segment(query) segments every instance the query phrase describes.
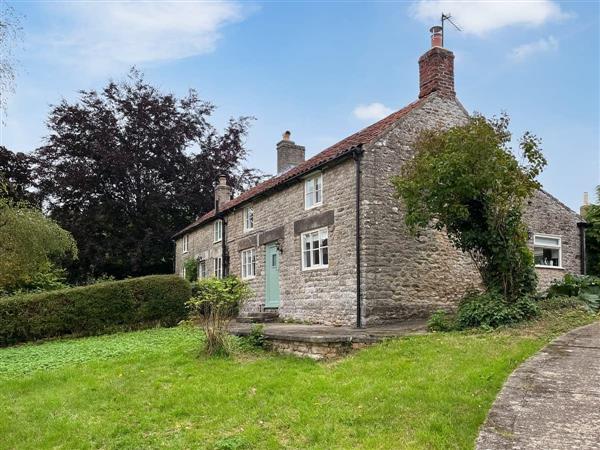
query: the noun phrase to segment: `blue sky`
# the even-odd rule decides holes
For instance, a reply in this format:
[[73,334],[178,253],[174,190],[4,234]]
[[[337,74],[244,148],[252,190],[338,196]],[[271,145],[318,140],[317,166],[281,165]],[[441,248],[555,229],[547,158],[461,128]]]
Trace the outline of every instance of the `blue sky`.
[[451,14],[464,31],[448,30],[445,45],[456,54],[455,69],[457,95],[467,109],[493,115],[505,110],[511,117],[515,136],[528,129],[541,137],[549,164],[541,179],[545,187],[575,210],[579,208],[584,190],[592,192],[600,182],[599,2],[511,1],[485,1],[471,2],[424,0],[401,2],[134,2],[6,2],[23,15],[24,40],[17,53],[20,63],[15,93],[8,98],[8,113],[0,137],[0,143],[13,150],[30,151],[43,143],[48,107],[63,98],[76,99],[78,89],[102,88],[109,79],[122,80],[132,64],[144,71],[146,78],[163,90],[183,94],[191,87],[218,106],[213,122],[221,127],[230,116],[251,115],[256,117],[247,142],[251,152],[247,165],[275,173],[275,145],[284,130],[291,129],[293,141],[306,146],[308,157],[417,98],[418,90],[417,58],[429,48],[429,27],[438,23],[441,11]]

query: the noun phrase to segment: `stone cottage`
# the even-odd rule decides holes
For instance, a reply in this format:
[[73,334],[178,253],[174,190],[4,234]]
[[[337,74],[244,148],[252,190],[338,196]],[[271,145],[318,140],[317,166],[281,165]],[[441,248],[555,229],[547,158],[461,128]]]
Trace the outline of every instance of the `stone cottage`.
[[[415,238],[408,233],[404,224],[402,210],[390,181],[413,152],[412,144],[422,129],[434,127],[449,127],[466,122],[469,115],[456,96],[454,86],[454,54],[441,46],[441,27],[432,27],[432,46],[418,61],[420,82],[418,100],[306,160],[304,147],[292,141],[287,131],[276,147],[278,175],[233,198],[225,177],[220,177],[215,189],[215,208],[176,234],[176,272],[184,276],[184,261],[189,258],[198,259],[198,277],[235,274],[248,281],[256,295],[245,306],[242,315],[276,311],[280,318],[326,324],[362,326],[428,316],[436,309],[451,309],[468,288],[479,284],[480,278],[469,257],[453,247],[443,233],[430,230]],[[546,192],[540,190],[530,201],[526,213],[541,289],[567,272],[578,273],[584,271],[583,223],[579,216]]]

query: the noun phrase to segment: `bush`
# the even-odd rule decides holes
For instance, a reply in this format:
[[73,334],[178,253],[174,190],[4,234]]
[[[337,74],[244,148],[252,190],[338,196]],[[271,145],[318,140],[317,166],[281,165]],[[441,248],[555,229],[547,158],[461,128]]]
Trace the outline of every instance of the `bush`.
[[559,297],[577,297],[583,303],[584,303],[591,312],[600,312],[600,278],[592,276],[587,276],[566,274],[562,281],[554,281],[548,290],[548,298]]
[[198,277],[198,270],[199,262],[194,258],[190,258],[184,262],[185,274],[185,278],[191,283],[197,281]]
[[247,337],[247,341],[250,346],[257,348],[263,348],[265,345],[264,324],[252,324],[250,332]]
[[191,313],[199,320],[205,335],[205,339],[203,343],[205,353],[209,355],[227,355],[231,353],[231,348],[228,330],[228,325],[231,320],[236,317],[243,302],[252,294],[248,285],[235,276],[229,276],[223,279],[213,278],[207,278],[199,280],[194,288],[194,295],[186,304]]
[[462,329],[478,327],[490,327],[495,328],[502,325],[509,325],[533,318],[539,314],[539,308],[535,301],[530,298],[525,297],[513,303],[508,303],[500,293],[492,292],[485,293],[473,293],[467,294],[461,302],[456,315],[456,324],[457,328]]
[[442,332],[451,331],[455,329],[456,325],[453,316],[449,314],[443,310],[438,310],[433,313],[429,320],[427,324],[429,331],[437,331]]
[[21,342],[73,334],[78,336],[101,334],[123,329],[139,328],[152,325],[173,326],[186,316],[185,302],[191,297],[191,289],[188,282],[174,275],[160,275],[109,282],[88,286],[71,288],[35,294],[19,295],[0,299],[0,347]]

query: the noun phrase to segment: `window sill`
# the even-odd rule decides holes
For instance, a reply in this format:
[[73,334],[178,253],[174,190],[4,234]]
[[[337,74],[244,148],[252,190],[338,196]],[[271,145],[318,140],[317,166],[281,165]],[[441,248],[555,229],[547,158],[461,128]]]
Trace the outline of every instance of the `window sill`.
[[254,231],[254,228],[250,228],[252,229],[245,229],[244,228],[243,233],[250,233]]
[[188,254],[189,252],[187,249],[186,251],[182,251],[182,254]]
[[535,268],[546,269],[563,270],[565,270],[564,267],[560,266],[553,266],[539,265],[535,265]]
[[222,239],[218,239],[220,240],[213,241],[213,245],[214,244],[222,242]]
[[327,265],[323,266],[311,267],[307,268],[303,267],[302,270],[303,272],[307,272],[319,270],[323,270],[328,269],[329,266]]
[[311,210],[319,207],[323,206],[323,205],[322,201],[321,203],[315,204],[309,207],[306,207],[305,205],[305,211]]
[[241,279],[245,281],[247,280],[251,280],[256,278],[256,276],[250,276],[246,277],[241,277]]

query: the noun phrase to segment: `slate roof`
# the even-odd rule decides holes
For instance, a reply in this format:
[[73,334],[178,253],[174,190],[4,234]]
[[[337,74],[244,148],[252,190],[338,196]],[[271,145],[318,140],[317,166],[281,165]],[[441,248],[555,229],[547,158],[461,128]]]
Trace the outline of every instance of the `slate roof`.
[[[329,147],[295,167],[281,174],[269,179],[242,193],[225,204],[219,212],[222,213],[232,209],[258,196],[278,187],[295,178],[309,173],[327,163],[338,159],[351,153],[357,146],[371,143],[392,126],[395,122],[423,104],[429,97],[424,97],[391,114],[383,119],[369,126]],[[173,237],[174,238],[186,233],[215,218],[217,211],[213,210],[201,216],[195,221],[176,233]]]

